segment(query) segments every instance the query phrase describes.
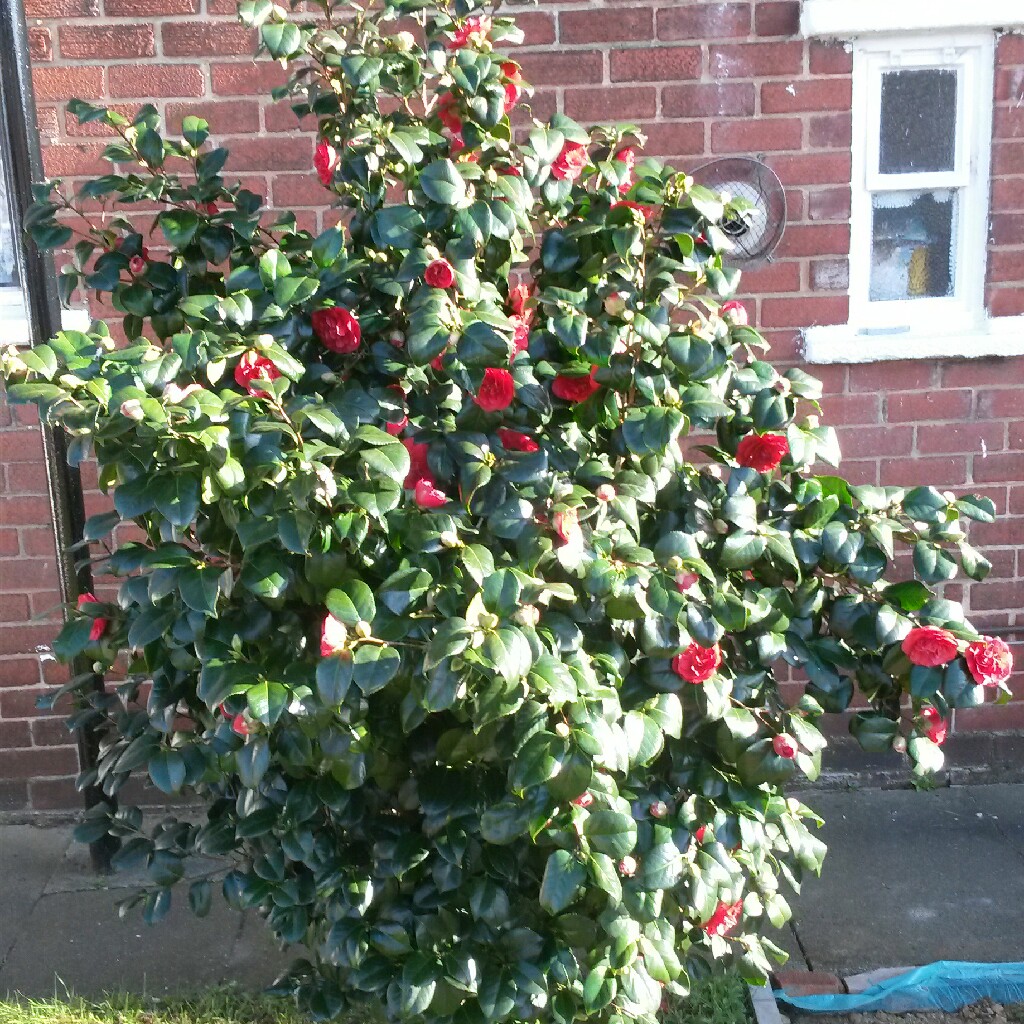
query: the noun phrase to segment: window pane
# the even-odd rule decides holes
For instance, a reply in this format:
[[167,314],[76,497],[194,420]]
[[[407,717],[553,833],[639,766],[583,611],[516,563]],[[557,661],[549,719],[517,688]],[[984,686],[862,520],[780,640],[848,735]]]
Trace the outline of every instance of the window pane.
[[17,268],[10,219],[10,210],[2,164],[0,164],[0,287],[18,286]]
[[953,295],[955,274],[954,228],[956,215],[956,190],[879,192],[873,196],[872,255],[869,296],[871,301],[892,301],[931,297],[944,297]]
[[885,72],[882,77],[879,172],[885,174],[939,171],[952,171],[955,166],[955,154],[957,103],[957,71],[947,69],[915,69]]

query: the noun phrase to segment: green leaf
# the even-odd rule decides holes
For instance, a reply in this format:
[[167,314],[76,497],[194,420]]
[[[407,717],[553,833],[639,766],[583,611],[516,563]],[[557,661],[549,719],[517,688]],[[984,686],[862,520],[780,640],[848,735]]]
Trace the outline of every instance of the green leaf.
[[956,561],[941,548],[931,542],[921,540],[914,546],[913,559],[915,570],[925,583],[936,584],[953,578],[957,572]]
[[723,567],[733,569],[746,569],[752,566],[765,552],[767,545],[765,536],[741,532],[726,536],[721,555],[721,563]]
[[329,707],[337,707],[344,701],[354,676],[353,661],[352,656],[346,651],[324,658],[318,662],[316,672],[316,682],[317,692],[323,704]]
[[433,162],[421,171],[419,182],[419,187],[429,199],[446,206],[455,206],[461,204],[467,195],[465,183],[457,167],[451,160],[441,159]]
[[584,825],[584,832],[594,849],[616,859],[620,859],[633,851],[637,840],[637,830],[636,823],[632,817],[626,814],[611,810],[598,810],[590,814]]
[[199,216],[192,211],[175,209],[163,212],[159,216],[158,221],[161,229],[170,247],[176,250],[180,250],[186,247],[194,238],[201,223]]
[[200,499],[200,480],[188,473],[180,471],[171,476],[160,478],[153,482],[152,489],[155,507],[167,520],[173,526],[183,529],[193,522],[199,509]]
[[676,409],[660,407],[643,408],[635,408],[628,411],[622,427],[623,439],[628,449],[638,456],[644,456],[662,452],[678,438],[685,424],[685,416]]
[[353,656],[354,681],[366,697],[385,687],[396,675],[401,665],[401,658],[398,651],[391,647],[363,644],[358,647]]
[[154,785],[162,792],[168,795],[179,793],[184,784],[186,776],[186,763],[181,753],[178,749],[162,748],[151,757],[148,767],[150,777]]
[[904,612],[911,612],[919,610],[932,596],[931,591],[921,582],[913,580],[893,584],[885,588],[882,595],[886,601],[896,605]]
[[271,725],[277,722],[288,704],[290,695],[286,687],[278,682],[262,680],[246,689],[246,695],[250,714],[265,725]]
[[373,593],[365,582],[358,579],[351,579],[341,586],[328,592],[325,602],[331,614],[347,626],[354,627],[360,622],[372,622],[376,614],[376,606]]
[[579,890],[587,876],[586,868],[573,852],[565,850],[555,850],[548,858],[542,880],[538,899],[541,907],[550,914],[557,914],[566,909],[574,901]]
[[945,498],[933,487],[918,487],[908,492],[903,502],[903,509],[906,515],[915,520],[930,523],[939,522],[949,505]]
[[989,497],[974,495],[968,495],[955,501],[954,506],[960,513],[970,519],[985,523],[994,523],[996,515],[996,508],[994,502]]
[[260,29],[261,40],[271,57],[275,59],[287,59],[296,54],[302,48],[302,35],[299,29],[295,24],[288,22],[276,22],[268,24],[263,24]]

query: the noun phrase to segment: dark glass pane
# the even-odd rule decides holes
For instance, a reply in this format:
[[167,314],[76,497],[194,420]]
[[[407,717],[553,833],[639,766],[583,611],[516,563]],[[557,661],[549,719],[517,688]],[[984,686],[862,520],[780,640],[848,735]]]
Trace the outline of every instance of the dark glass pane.
[[879,172],[885,174],[954,170],[957,104],[957,71],[945,69],[916,69],[886,72],[882,79]]
[[931,297],[945,297],[953,294],[955,275],[954,227],[956,214],[956,190],[938,190],[923,192],[904,191],[874,194],[873,201],[872,257],[869,297],[871,301],[892,301]]
[[18,277],[14,246],[14,241],[10,219],[10,210],[2,166],[0,164],[0,288],[18,285]]

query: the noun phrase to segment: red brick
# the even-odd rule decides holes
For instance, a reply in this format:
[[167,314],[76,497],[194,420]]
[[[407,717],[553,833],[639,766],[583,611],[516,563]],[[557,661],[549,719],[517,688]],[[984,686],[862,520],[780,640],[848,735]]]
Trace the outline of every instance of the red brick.
[[837,291],[846,292],[849,288],[849,260],[844,258],[813,260],[810,265],[810,281],[813,291]]
[[721,78],[745,79],[755,77],[774,77],[795,75],[799,73],[803,62],[804,46],[803,42],[774,43],[747,43],[731,45],[712,45],[709,50],[709,65],[711,76],[716,79]]
[[979,483],[996,483],[1019,479],[1024,475],[1024,454],[1017,452],[999,454],[979,455],[974,458],[973,469],[974,480]]
[[28,785],[22,780],[0,780],[0,810],[19,811],[29,808],[30,802]]
[[232,24],[192,23],[179,23],[170,22],[163,24],[161,31],[164,56],[199,56],[252,55],[256,48],[255,35],[243,26]]
[[849,303],[847,296],[813,296],[794,298],[766,298],[761,304],[760,324],[767,327],[803,327],[846,323],[848,319]]
[[575,119],[587,122],[630,121],[652,118],[656,115],[657,93],[655,88],[647,86],[621,87],[604,91],[589,89],[566,89],[564,93],[564,108],[567,115]]
[[846,255],[849,251],[849,227],[845,224],[815,224],[811,225],[788,225],[779,248],[779,255],[797,256]]
[[244,131],[258,132],[260,125],[258,103],[254,100],[225,100],[227,101],[174,103],[166,105],[166,123],[169,130],[176,133],[180,132],[183,118],[190,115],[196,115],[208,121],[212,132],[219,136],[229,133]]
[[41,137],[47,139],[56,139],[59,134],[58,110],[54,107],[37,106],[36,111],[36,126]]
[[812,74],[831,75],[844,74],[849,75],[852,71],[852,54],[847,48],[847,44],[839,43],[824,43],[812,41],[809,47],[809,69]]
[[104,0],[104,13],[109,17],[132,17],[138,19],[150,17],[196,14],[199,8],[199,0]]
[[28,29],[28,52],[33,61],[48,60],[53,60],[53,41],[50,37],[50,29],[37,26]]
[[775,36],[797,36],[799,32],[800,6],[799,0],[779,0],[779,2],[758,2],[755,12],[755,34],[762,37]]
[[585,10],[559,13],[559,40],[563,43],[588,43],[639,40],[651,40],[653,33],[653,12],[649,7],[624,8],[617,7],[604,10]]
[[574,51],[567,53],[548,53],[524,54],[521,61],[526,79],[533,85],[555,85],[592,84],[601,82],[603,77],[603,55],[597,51]]
[[834,974],[793,970],[777,971],[775,976],[779,986],[783,988],[792,995],[807,995],[829,993],[840,993],[844,991],[844,987],[841,981]]
[[83,59],[87,60],[100,58],[123,59],[154,56],[155,52],[154,32],[152,25],[118,26],[76,26],[66,25],[60,27],[59,40],[61,56],[68,59]]
[[246,62],[209,65],[213,93],[221,95],[249,95],[268,96],[273,89],[285,84],[288,78],[287,72],[276,63],[268,61],[258,63]]
[[996,246],[1018,246],[1024,237],[1024,214],[1011,214],[1001,213],[990,216],[990,241]]
[[993,143],[992,150],[992,172],[994,176],[1018,175],[1024,173],[1024,142],[1016,142],[1001,141]]
[[649,47],[610,51],[611,81],[673,81],[679,79],[694,79],[700,77],[702,60],[701,48],[697,46],[680,46],[676,47]]
[[839,443],[844,458],[885,458],[902,455],[910,455],[913,450],[913,439],[914,432],[912,427],[885,426],[860,426],[839,430]]
[[300,119],[287,103],[282,102],[264,106],[263,113],[266,132],[278,132],[282,131],[295,132],[307,131],[315,133],[316,125],[315,120],[311,115]]
[[989,253],[988,276],[989,282],[1018,282],[1024,280],[1024,254],[1019,250],[994,250]]
[[[1008,705],[998,706],[991,702],[979,707],[955,709],[954,717],[954,733],[975,732],[1000,732],[1024,730],[1024,703],[1018,700]],[[1020,651],[1020,644],[1015,644],[1018,649],[1016,661],[1024,661],[1024,651]]]
[[1004,581],[987,582],[984,586],[973,588],[971,596],[971,607],[978,609],[1018,609],[1024,606],[1024,578],[1013,581]]
[[697,122],[683,123],[679,122],[645,124],[643,128],[648,140],[645,151],[653,156],[679,158],[691,160],[705,151],[703,123]]
[[55,559],[55,541],[52,526],[48,525],[21,529],[21,547],[24,555]]
[[1000,65],[1007,64],[1024,64],[1024,36],[1012,34],[1005,34],[1000,38],[998,47],[997,60]]
[[9,778],[26,778],[69,775],[77,770],[77,757],[74,749],[70,747],[63,748],[32,748],[25,750],[0,750],[0,777]]
[[21,624],[15,625],[1,624],[0,629],[0,654],[17,654],[31,651],[40,646],[47,646],[54,640],[56,633],[55,624],[31,625]]
[[37,699],[50,691],[47,687],[36,686],[31,688],[17,689],[0,689],[0,719],[7,720],[22,718],[33,718],[48,715],[50,711],[41,711],[36,704]]
[[997,102],[1006,102],[1017,103],[1024,95],[1024,68],[1018,67],[997,67],[996,74],[996,81],[995,98]]
[[18,495],[5,495],[0,497],[0,521],[19,523],[43,523],[49,521],[50,509],[48,498],[43,495],[34,496]]
[[7,528],[0,528],[0,556],[9,556],[16,555],[20,552],[20,547],[17,530],[9,527]]
[[752,116],[755,111],[755,88],[752,83],[730,82],[684,84],[667,86],[662,90],[662,115],[669,117],[706,117],[743,115]]
[[930,360],[914,360],[905,362],[893,361],[851,365],[849,369],[850,390],[854,392],[867,392],[876,393],[887,390],[923,390],[931,387],[937,383],[938,365]]
[[876,394],[838,394],[836,395],[826,395],[822,401],[823,413],[823,422],[835,425],[856,425],[877,423],[881,421],[881,397]]
[[972,391],[943,389],[939,391],[919,392],[889,392],[886,397],[887,401],[887,421],[894,422],[948,420],[960,419],[969,415],[973,398]]
[[992,186],[990,208],[993,212],[1019,212],[1024,210],[1024,175],[1020,176],[993,179]]
[[852,134],[852,122],[850,113],[839,113],[815,116],[810,119],[809,138],[810,147],[814,149],[850,149]]
[[202,96],[205,86],[203,70],[199,65],[187,64],[146,64],[136,66],[116,65],[108,68],[108,78],[110,93],[113,97],[177,97]]
[[34,95],[37,101],[55,100],[65,101],[73,98],[96,99],[103,97],[103,68],[96,66],[59,66],[55,67],[34,67],[32,73]]
[[35,746],[55,747],[73,745],[75,741],[63,717],[54,717],[52,718],[40,718],[31,722],[31,737]]
[[0,749],[12,750],[16,748],[23,748],[31,746],[31,739],[28,722],[23,720],[15,721],[0,721]]
[[657,39],[671,41],[681,40],[699,42],[713,39],[736,38],[745,38],[749,36],[751,27],[751,7],[749,3],[690,3],[661,8],[658,12],[658,22]]
[[26,18],[59,19],[96,16],[99,12],[99,6],[92,0],[25,0],[23,7]]
[[841,111],[849,108],[852,101],[852,82],[848,79],[822,78],[808,78],[787,83],[777,82],[766,82],[761,85],[761,109],[763,113],[789,113],[809,111]]
[[773,156],[767,161],[786,186],[825,184],[850,185],[852,156],[847,153],[817,153],[813,154],[779,155]]
[[282,209],[291,209],[312,206],[322,206],[326,193],[317,176],[310,172],[303,174],[276,174],[271,180],[271,200],[273,208]]
[[909,487],[927,484],[943,489],[965,483],[967,479],[967,459],[961,456],[945,456],[933,458],[923,458],[917,455],[906,458],[883,458],[880,462],[880,483],[885,486],[905,486]]
[[781,260],[773,260],[772,262],[758,268],[743,271],[741,282],[741,290],[746,294],[775,294],[800,291],[800,263],[795,261]]
[[533,11],[516,12],[516,19],[517,25],[524,33],[524,46],[537,46],[553,44],[555,40],[555,21],[551,14]]
[[308,169],[311,165],[313,147],[311,138],[294,139],[277,136],[271,136],[266,138],[242,137],[223,139],[224,145],[229,148],[231,155],[227,166],[234,171],[264,171]]
[[711,124],[712,151],[716,154],[723,153],[770,152],[801,149],[803,124],[800,119],[765,118],[756,120],[727,121]]
[[1016,288],[1002,288],[990,290],[986,304],[990,314],[995,317],[1010,316],[1016,316],[1024,314],[1024,288],[1014,287]]
[[850,219],[850,188],[827,188],[815,189],[807,195],[807,215],[810,220],[829,221],[844,221]]
[[0,621],[7,622],[24,622],[29,618],[30,614],[28,598],[25,594],[11,593],[0,593]]
[[34,657],[0,658],[0,687],[18,687],[37,686],[40,681],[40,669],[38,659]]
[[29,793],[28,800],[34,810],[61,810],[80,807],[82,799],[75,787],[73,778],[69,777],[62,780],[31,780],[28,787]]
[[937,453],[980,453],[984,447],[988,452],[998,451],[1004,447],[1005,426],[1001,421],[974,422],[954,421],[937,425],[920,425],[917,429],[917,447],[922,454]]
[[[978,391],[978,417],[984,419],[1007,419],[1020,415],[1022,390],[1017,389],[1001,389],[997,391]],[[1014,383],[1014,378],[1010,377],[1005,383]],[[1010,362],[1008,366],[1014,366],[1016,362]]]

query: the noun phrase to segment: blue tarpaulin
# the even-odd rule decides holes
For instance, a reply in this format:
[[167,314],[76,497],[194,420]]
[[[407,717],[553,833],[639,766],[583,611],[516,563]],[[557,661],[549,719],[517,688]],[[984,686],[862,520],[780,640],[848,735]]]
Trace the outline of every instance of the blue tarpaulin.
[[921,1010],[940,1010],[950,1012],[985,998],[1001,1004],[1024,1003],[1024,963],[982,963],[939,961],[886,980],[858,994],[826,994],[797,997],[788,995],[784,990],[776,990],[774,994],[779,1001],[805,1012],[841,1013],[883,1011],[903,1013]]

